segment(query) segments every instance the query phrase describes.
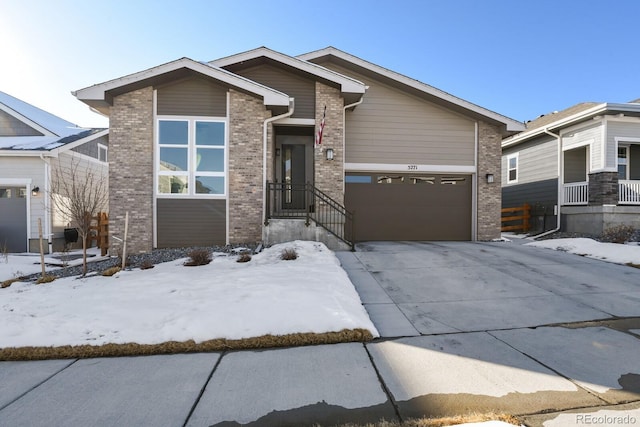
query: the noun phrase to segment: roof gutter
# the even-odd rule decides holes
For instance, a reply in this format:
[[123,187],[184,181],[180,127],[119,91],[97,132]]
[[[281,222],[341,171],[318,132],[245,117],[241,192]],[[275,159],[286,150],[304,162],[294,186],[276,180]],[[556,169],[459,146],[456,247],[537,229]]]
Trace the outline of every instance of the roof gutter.
[[268,135],[269,124],[275,121],[289,117],[294,113],[295,109],[295,100],[292,96],[289,99],[289,110],[285,113],[280,115],[265,119],[263,123],[263,208],[263,214],[262,218],[265,219],[266,217],[266,210],[267,178],[267,157]]
[[553,229],[534,236],[533,239],[537,239],[556,232],[560,230],[561,226],[561,207],[563,196],[563,182],[562,178],[563,174],[562,153],[562,142],[560,134],[555,134],[551,132],[545,127],[542,132],[557,139],[558,154],[557,152],[558,171],[557,196],[556,214],[557,220],[556,228]]
[[[361,96],[359,101],[354,102],[343,107],[343,135],[342,142],[343,164],[343,175],[344,173],[344,168],[346,160],[345,152],[346,154],[346,131],[345,133],[346,125],[346,111],[351,108],[354,108],[359,105],[363,103],[364,99],[364,95]],[[345,187],[345,181],[343,178],[342,190],[344,195]],[[369,85],[364,88],[369,89]]]

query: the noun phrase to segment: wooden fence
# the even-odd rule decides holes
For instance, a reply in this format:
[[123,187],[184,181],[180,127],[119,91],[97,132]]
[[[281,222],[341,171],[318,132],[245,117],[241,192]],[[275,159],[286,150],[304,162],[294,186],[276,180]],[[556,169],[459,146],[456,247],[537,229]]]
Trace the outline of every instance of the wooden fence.
[[[517,231],[528,232],[530,228],[530,213],[531,209],[529,204],[525,204],[519,207],[505,208],[501,208],[502,216],[501,220],[502,222],[501,231]],[[513,224],[514,222],[518,222],[518,224]]]
[[100,248],[102,257],[106,255],[109,247],[109,223],[108,214],[104,212],[99,212],[96,216],[92,217],[92,224],[89,229],[90,231],[87,237],[87,247],[91,247],[92,241],[96,240],[96,246]]

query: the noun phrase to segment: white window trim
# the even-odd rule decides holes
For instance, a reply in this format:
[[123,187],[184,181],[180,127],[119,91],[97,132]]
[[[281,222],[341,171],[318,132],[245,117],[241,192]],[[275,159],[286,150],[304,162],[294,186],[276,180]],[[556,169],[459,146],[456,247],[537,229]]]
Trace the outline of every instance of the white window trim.
[[622,143],[620,144],[616,144],[616,170],[619,171],[619,167],[620,165],[619,161],[620,157],[619,158],[618,152],[620,149],[624,149],[626,153],[625,161],[624,166],[625,164],[625,177],[621,179],[624,180],[629,180],[630,170],[629,165],[629,161],[630,145]]
[[[228,195],[229,165],[228,166],[229,146],[229,125],[227,117],[197,116],[156,115],[155,120],[155,133],[154,142],[155,146],[154,165],[154,194],[156,198],[191,198],[226,199]],[[188,177],[189,192],[185,194],[165,193],[158,192],[159,184],[159,177],[161,176],[159,164],[160,160],[159,125],[160,121],[186,121],[188,124],[188,142],[186,147],[188,150],[188,168],[187,172],[178,173],[178,175],[184,175]],[[220,148],[211,147],[211,149],[220,149],[224,151],[224,172],[206,172],[196,173],[195,168],[197,152],[195,142],[196,122],[221,122],[225,124],[224,135],[224,146]],[[224,194],[198,194],[194,192],[196,187],[195,180],[196,175],[224,177]],[[184,145],[176,145],[177,148],[184,148]],[[162,145],[170,147],[172,145]]]
[[[517,183],[518,182],[519,174],[519,153],[517,153],[513,154],[507,155],[507,184]],[[516,162],[516,167],[511,169],[510,164],[510,160],[512,159],[515,158]],[[510,172],[511,170],[515,170],[515,174],[516,176],[514,180],[510,179]]]

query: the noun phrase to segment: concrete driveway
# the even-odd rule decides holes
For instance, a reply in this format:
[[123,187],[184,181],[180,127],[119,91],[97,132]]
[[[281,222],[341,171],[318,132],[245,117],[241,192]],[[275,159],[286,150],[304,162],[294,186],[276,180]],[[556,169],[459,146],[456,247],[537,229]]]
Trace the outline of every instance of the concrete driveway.
[[521,416],[527,426],[624,425],[640,425],[640,323],[640,311],[640,270],[515,243],[410,243],[362,243],[356,252],[337,253],[383,338],[367,343],[349,343],[291,348],[174,355],[23,362],[0,362],[0,426],[119,426],[148,425],[174,427],[226,426],[329,426],[426,416],[437,417],[473,413],[504,413]]
[[622,317],[640,316],[640,270],[626,266],[613,264],[561,252],[527,246],[517,242],[372,242],[358,245],[355,253],[341,252],[338,256],[357,289],[373,321],[383,337],[396,337],[508,329]]

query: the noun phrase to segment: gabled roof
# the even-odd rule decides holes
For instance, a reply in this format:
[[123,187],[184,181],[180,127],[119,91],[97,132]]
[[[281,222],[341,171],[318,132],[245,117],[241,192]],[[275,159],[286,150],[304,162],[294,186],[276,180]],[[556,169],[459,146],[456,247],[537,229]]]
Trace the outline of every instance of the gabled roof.
[[430,100],[453,110],[495,123],[504,124],[508,132],[520,131],[524,130],[524,124],[520,122],[484,108],[414,79],[372,63],[330,46],[325,48],[297,56],[299,59],[310,62],[317,61],[329,57],[337,58],[342,61],[358,67],[361,69],[394,82],[396,85],[400,85],[411,89],[418,94]]
[[502,148],[508,147],[519,144],[544,134],[548,131],[556,133],[565,128],[593,118],[597,116],[608,115],[617,115],[619,114],[640,117],[640,104],[633,101],[629,103],[604,103],[586,102],[577,104],[561,111],[543,115],[532,121],[527,122],[527,130],[507,138],[502,141]]
[[78,99],[101,112],[108,115],[108,109],[112,102],[114,94],[118,94],[133,90],[171,78],[175,78],[183,73],[191,71],[204,75],[263,98],[264,105],[289,107],[288,95],[232,73],[218,67],[195,61],[186,57],[142,71],[72,92]]
[[42,134],[30,136],[0,136],[0,150],[22,150],[49,151],[102,132],[107,133],[105,129],[97,129],[83,128],[21,100],[0,91],[0,109],[11,116]]
[[214,66],[223,68],[261,58],[267,58],[271,60],[285,65],[333,83],[339,85],[343,93],[365,94],[366,88],[365,84],[357,80],[313,63],[294,57],[283,54],[265,47],[260,47],[249,51],[210,61],[209,64]]

